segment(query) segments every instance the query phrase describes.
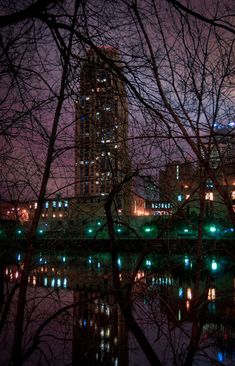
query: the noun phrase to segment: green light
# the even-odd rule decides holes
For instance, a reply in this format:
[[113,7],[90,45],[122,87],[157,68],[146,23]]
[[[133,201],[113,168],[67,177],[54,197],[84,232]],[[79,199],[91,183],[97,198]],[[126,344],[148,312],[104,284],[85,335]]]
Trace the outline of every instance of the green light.
[[20,234],[18,235],[22,234],[22,231],[21,230],[17,230],[17,234]]
[[189,231],[189,229],[185,228],[184,231],[184,233],[188,233]]
[[143,230],[147,233],[151,232],[151,228],[149,227],[147,227]]
[[43,234],[43,230],[41,228],[39,231],[40,234]]
[[118,233],[121,233],[122,231],[121,227],[120,229],[119,227],[117,230]]
[[101,226],[101,222],[99,220],[97,223],[98,226]]
[[217,229],[216,228],[215,226],[210,226],[209,230],[211,233],[215,233]]
[[211,269],[214,271],[216,271],[218,267],[218,266],[217,262],[213,259],[211,265]]
[[94,231],[90,228],[88,230],[89,235],[90,234]]

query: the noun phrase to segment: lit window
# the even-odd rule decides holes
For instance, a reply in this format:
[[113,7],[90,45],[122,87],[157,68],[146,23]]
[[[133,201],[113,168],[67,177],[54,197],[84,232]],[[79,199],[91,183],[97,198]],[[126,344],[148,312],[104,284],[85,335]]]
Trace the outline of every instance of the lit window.
[[192,292],[191,288],[187,288],[187,299],[190,300],[192,299]]
[[232,191],[231,193],[231,197],[234,201],[235,199],[235,191]]
[[183,197],[180,193],[177,197],[178,202],[181,202],[183,198]]
[[58,203],[58,207],[61,208],[62,206],[62,202],[60,200]]
[[64,207],[68,207],[68,201],[66,199],[64,202]]
[[55,208],[56,208],[57,204],[57,202],[55,201],[52,202],[52,207]]
[[34,274],[33,279],[32,283],[33,281],[33,285],[36,285],[36,276]]
[[45,203],[45,208],[48,209],[49,207],[49,202],[47,200]]
[[36,201],[34,204],[34,209],[37,209],[37,205],[38,205]]
[[176,168],[176,180],[179,180],[179,165],[177,165]]
[[213,201],[214,199],[214,197],[213,192],[207,192],[205,195],[205,200]]
[[190,308],[190,303],[188,299],[186,302],[186,309],[189,310]]
[[216,299],[216,293],[215,288],[209,288],[208,291],[208,300],[211,301],[212,301]]

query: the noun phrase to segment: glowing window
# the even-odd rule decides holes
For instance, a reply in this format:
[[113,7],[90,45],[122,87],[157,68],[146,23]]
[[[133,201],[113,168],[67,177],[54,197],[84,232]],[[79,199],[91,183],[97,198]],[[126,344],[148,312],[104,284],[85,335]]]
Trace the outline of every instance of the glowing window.
[[211,301],[215,300],[216,298],[216,292],[215,288],[209,288],[208,291],[208,300]]
[[191,288],[187,288],[187,299],[190,300],[192,299],[192,292]]
[[178,202],[181,202],[183,199],[183,197],[180,193],[177,197]]
[[207,192],[205,195],[205,200],[213,201],[214,199],[214,197],[213,192]]
[[179,180],[179,165],[177,165],[176,168],[176,180]]

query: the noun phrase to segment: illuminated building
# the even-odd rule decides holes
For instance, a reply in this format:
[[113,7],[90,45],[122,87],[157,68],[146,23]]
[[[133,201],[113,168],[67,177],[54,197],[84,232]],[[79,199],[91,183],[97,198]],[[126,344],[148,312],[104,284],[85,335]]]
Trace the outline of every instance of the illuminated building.
[[[128,128],[127,105],[125,87],[124,83],[121,79],[122,71],[118,51],[112,47],[99,47],[100,53],[108,60],[106,61],[91,49],[87,53],[87,57],[82,66],[80,77],[80,94],[76,104],[76,143],[77,147],[75,157],[75,175],[76,179],[75,188],[75,194],[81,202],[97,202],[109,193],[114,185],[122,180],[127,170],[128,161],[127,142],[126,143]],[[110,67],[110,63],[114,64],[114,68]],[[113,71],[116,67],[117,72]]]

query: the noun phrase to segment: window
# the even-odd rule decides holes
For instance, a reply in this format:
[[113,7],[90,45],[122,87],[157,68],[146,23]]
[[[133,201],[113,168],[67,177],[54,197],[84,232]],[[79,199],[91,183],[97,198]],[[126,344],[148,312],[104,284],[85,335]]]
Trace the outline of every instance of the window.
[[183,199],[182,193],[181,195],[180,193],[177,197],[178,202],[181,202]]
[[49,202],[47,200],[45,203],[45,208],[48,209],[49,207]]
[[232,190],[231,195],[232,200],[235,200],[235,191],[233,191]]
[[176,168],[176,180],[179,180],[179,165],[177,165]]
[[56,208],[57,204],[57,202],[55,201],[52,202],[52,207],[55,208]]
[[214,197],[213,192],[207,192],[205,195],[205,200],[213,201],[214,199]]
[[192,292],[191,288],[187,288],[187,299],[190,300],[192,299]]
[[213,188],[214,186],[213,182],[209,179],[206,181],[206,187],[209,188]]
[[208,300],[211,301],[212,301],[216,299],[216,293],[215,288],[209,288],[208,291]]

